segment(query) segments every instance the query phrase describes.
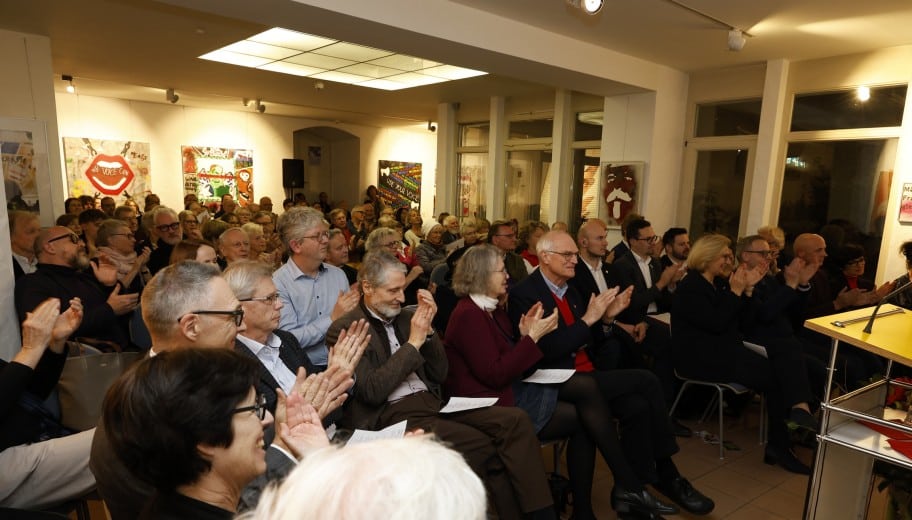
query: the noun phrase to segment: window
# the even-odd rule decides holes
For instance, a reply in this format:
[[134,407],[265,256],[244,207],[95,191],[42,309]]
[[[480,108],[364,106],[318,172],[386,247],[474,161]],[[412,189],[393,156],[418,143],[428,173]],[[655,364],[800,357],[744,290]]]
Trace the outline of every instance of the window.
[[791,127],[791,131],[804,131],[886,127],[897,127],[901,125],[905,101],[907,85],[898,86],[876,87],[869,89],[870,98],[864,101],[860,98],[859,89],[855,89],[824,93],[800,94],[795,96]]
[[523,120],[509,121],[508,140],[516,140],[539,139],[548,138],[552,137],[553,127],[553,118],[548,118],[543,119]]
[[458,196],[458,217],[486,218],[485,195],[486,170],[488,158],[488,153],[461,153],[457,155],[458,167],[459,174],[458,179],[459,185],[457,190]]
[[508,165],[505,182],[506,186],[505,195],[505,218],[515,218],[521,223],[527,220],[536,220],[549,221],[552,217],[549,201],[552,187],[549,178],[552,154],[550,150],[529,150],[525,151],[510,151],[507,155],[507,161]]
[[756,135],[759,131],[760,116],[762,103],[760,99],[751,99],[742,101],[699,104],[697,110],[695,137],[703,137],[741,135]]
[[459,124],[459,142],[458,146],[463,147],[487,147],[489,138],[489,128],[490,126],[488,122],[481,122],[479,123]]
[[690,236],[694,239],[707,233],[720,233],[734,239],[738,237],[741,214],[742,197],[749,152],[743,149],[697,151],[695,177],[690,226]]

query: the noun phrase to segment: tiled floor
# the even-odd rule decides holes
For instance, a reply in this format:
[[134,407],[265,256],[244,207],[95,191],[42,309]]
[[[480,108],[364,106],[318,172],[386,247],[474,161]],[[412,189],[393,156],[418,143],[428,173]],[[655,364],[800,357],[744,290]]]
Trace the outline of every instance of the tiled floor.
[[[727,450],[725,460],[719,460],[718,445],[707,444],[697,436],[678,440],[682,450],[673,458],[682,474],[690,480],[696,488],[714,500],[717,508],[709,515],[698,517],[684,513],[666,518],[689,518],[751,520],[765,520],[798,519],[802,517],[805,496],[809,480],[806,476],[792,474],[776,466],[763,464],[763,446],[759,445],[757,404],[753,404],[742,419],[726,419],[725,439],[734,443],[740,450]],[[599,518],[605,520],[617,518],[610,506],[611,474],[601,459],[597,466],[593,505]],[[712,418],[709,423],[699,424],[695,421],[681,421],[697,431],[706,430],[715,433],[717,423]],[[812,453],[809,449],[797,448],[796,453],[805,463],[812,464]]]

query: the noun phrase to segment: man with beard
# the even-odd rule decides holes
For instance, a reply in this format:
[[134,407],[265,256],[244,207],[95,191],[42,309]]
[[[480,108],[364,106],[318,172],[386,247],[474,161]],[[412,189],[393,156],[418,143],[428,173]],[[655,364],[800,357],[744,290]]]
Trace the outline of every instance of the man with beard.
[[380,250],[366,255],[359,274],[363,298],[357,306],[332,323],[327,336],[334,343],[342,331],[358,320],[366,319],[370,326],[371,337],[366,351],[355,369],[357,383],[340,422],[342,426],[377,430],[407,419],[409,429],[420,428],[431,431],[466,457],[467,462],[486,484],[491,493],[491,500],[501,518],[556,518],[542,465],[539,445],[530,420],[521,409],[513,407],[480,408],[440,416],[442,402],[441,387],[449,367],[442,342],[431,326],[437,307],[428,290],[419,290],[417,310],[403,310],[406,268],[391,252]]
[[691,244],[687,229],[679,227],[672,227],[665,232],[662,238],[662,242],[665,254],[660,259],[662,266],[667,268],[673,265],[681,267],[686,260],[690,250]]
[[122,348],[130,345],[126,319],[120,318],[133,312],[138,303],[138,294],[121,294],[122,288],[117,281],[117,267],[101,259],[97,265],[89,261],[83,241],[70,228],[55,226],[41,231],[35,241],[35,251],[38,261],[37,272],[20,277],[16,282],[15,303],[20,322],[26,319],[26,314],[48,298],[58,298],[61,303],[61,312],[65,312],[72,298],[80,298],[84,308],[84,318],[72,336],[112,342]]
[[151,229],[152,239],[155,244],[155,248],[151,254],[147,266],[153,275],[169,264],[173,248],[183,239],[183,233],[177,213],[172,209],[165,207],[158,207],[150,215],[152,225]]
[[357,306],[358,293],[350,290],[345,273],[337,267],[325,263],[330,236],[327,223],[320,212],[311,208],[295,207],[282,214],[277,221],[277,230],[289,255],[288,261],[274,273],[273,279],[283,305],[279,327],[293,335],[315,366],[325,368],[328,362],[328,351],[326,343],[326,333],[333,321]]

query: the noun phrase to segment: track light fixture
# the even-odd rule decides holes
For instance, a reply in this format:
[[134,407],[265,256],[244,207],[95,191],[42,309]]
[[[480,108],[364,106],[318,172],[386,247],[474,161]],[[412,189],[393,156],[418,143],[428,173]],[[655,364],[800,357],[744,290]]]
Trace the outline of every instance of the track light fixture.
[[434,132],[436,132],[437,128],[437,126],[433,124],[433,122],[432,121],[428,121],[427,126],[427,130],[433,133]]
[[579,9],[588,15],[595,15],[600,12],[604,4],[604,0],[566,0],[566,3],[571,6]]
[[180,96],[176,94],[174,89],[169,87],[166,91],[166,100],[173,104],[178,102]]
[[731,51],[737,52],[742,50],[745,44],[746,40],[744,33],[738,29],[732,29],[728,31],[728,49]]
[[69,83],[66,87],[66,91],[71,94],[76,92],[76,88],[73,84],[73,76],[71,75],[62,75],[61,77],[63,81],[65,81]]
[[242,98],[242,105],[245,107],[249,107],[250,105],[251,100],[248,98]]
[[256,111],[260,113],[265,113],[266,109],[266,106],[262,103],[261,99],[257,99],[254,106]]

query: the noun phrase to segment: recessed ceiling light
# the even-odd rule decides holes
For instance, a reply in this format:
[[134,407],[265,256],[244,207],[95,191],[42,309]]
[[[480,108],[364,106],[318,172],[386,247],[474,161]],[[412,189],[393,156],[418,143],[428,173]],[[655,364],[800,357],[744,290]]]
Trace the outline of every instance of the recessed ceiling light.
[[482,75],[486,72],[453,66],[414,56],[398,54],[385,50],[279,28],[273,28],[199,57],[204,59],[270,71],[387,90],[396,90]]

